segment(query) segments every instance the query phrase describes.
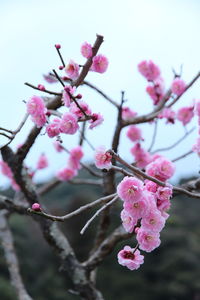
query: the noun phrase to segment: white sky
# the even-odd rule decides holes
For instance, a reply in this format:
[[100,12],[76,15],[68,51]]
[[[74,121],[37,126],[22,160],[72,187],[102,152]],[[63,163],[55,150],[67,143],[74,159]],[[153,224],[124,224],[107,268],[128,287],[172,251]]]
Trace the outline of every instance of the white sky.
[[[37,93],[24,85],[25,80],[33,84],[44,83],[41,75],[60,65],[60,62],[54,47],[54,43],[60,43],[62,47],[62,52],[66,61],[71,58],[81,63],[85,62],[80,54],[80,46],[83,41],[93,42],[97,33],[104,35],[105,41],[99,52],[108,57],[110,63],[108,71],[102,75],[93,73],[88,76],[88,80],[97,85],[113,98],[119,100],[121,90],[125,90],[129,105],[140,113],[149,112],[152,108],[152,102],[145,92],[146,82],[137,71],[137,64],[144,59],[151,59],[160,66],[167,88],[172,80],[172,67],[179,71],[180,65],[183,64],[183,78],[187,83],[198,72],[200,47],[199,33],[200,25],[200,1],[194,0],[142,0],[138,1],[130,0],[119,1],[115,0],[100,1],[88,0],[59,0],[55,1],[21,0],[0,0],[0,24],[1,32],[0,45],[1,53],[0,57],[1,107],[0,126],[12,129],[17,127],[25,111],[25,106],[22,101]],[[87,134],[94,146],[103,145],[110,147],[110,141],[115,125],[115,110],[98,95],[85,89],[80,90],[84,95],[84,99],[90,104],[94,111],[104,113],[105,121],[102,126]],[[65,165],[66,154],[56,154],[49,138],[42,136],[38,140],[36,145],[31,151],[27,159],[27,165],[34,166],[39,154],[48,148],[47,155],[51,161],[50,168],[38,174],[37,179],[44,179],[52,175],[56,169]],[[167,127],[163,125],[160,128],[156,147],[167,146],[172,143],[184,133],[182,126],[179,124],[171,130],[172,126]],[[177,177],[188,174],[197,174],[199,167],[199,160],[195,154],[177,164]],[[173,158],[189,150],[194,143],[197,135],[197,131],[180,146],[176,148],[170,153],[164,153],[168,158]],[[176,106],[187,105],[195,98],[199,98],[199,82],[182,97],[181,103]],[[130,160],[131,156],[129,152],[131,144],[123,134],[120,151],[121,155]],[[18,143],[23,143],[25,136],[32,124],[29,122],[13,143],[12,143],[14,149]],[[146,147],[150,144],[152,133],[152,125],[146,125],[144,132]],[[69,149],[75,144],[77,139],[73,136],[65,136],[66,145]],[[86,145],[86,160],[91,157],[92,153]],[[0,177],[0,187],[6,182],[5,178]],[[49,88],[59,91],[60,86],[56,85]],[[0,144],[5,143],[0,135]],[[189,129],[196,123],[188,125]]]

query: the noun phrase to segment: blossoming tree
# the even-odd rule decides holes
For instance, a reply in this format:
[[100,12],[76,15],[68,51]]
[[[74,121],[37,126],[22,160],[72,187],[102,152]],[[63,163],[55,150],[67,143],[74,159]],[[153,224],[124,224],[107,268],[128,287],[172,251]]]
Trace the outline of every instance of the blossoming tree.
[[[124,92],[122,92],[120,104],[116,102],[98,88],[85,80],[88,72],[104,73],[108,66],[108,59],[103,55],[97,53],[103,41],[103,37],[98,35],[93,46],[86,42],[81,47],[81,54],[87,60],[83,66],[71,60],[65,65],[61,52],[59,44],[54,45],[63,64],[57,69],[45,76],[47,83],[59,82],[62,90],[58,92],[51,91],[41,84],[37,86],[27,83],[29,87],[53,96],[47,99],[42,96],[32,96],[26,101],[27,113],[18,128],[14,131],[6,128],[0,128],[0,134],[8,138],[8,142],[1,147],[2,160],[0,163],[1,173],[9,178],[12,187],[19,196],[12,199],[0,195],[0,237],[4,250],[11,278],[19,299],[31,299],[24,285],[19,271],[18,260],[15,251],[7,219],[12,212],[27,214],[38,223],[46,240],[59,258],[62,266],[62,271],[71,277],[74,287],[74,291],[83,299],[103,299],[102,295],[96,286],[94,274],[98,266],[110,252],[114,250],[116,244],[135,235],[137,244],[127,245],[118,253],[118,263],[132,270],[136,270],[143,264],[146,253],[151,252],[161,244],[160,234],[169,217],[170,201],[175,194],[182,193],[194,198],[200,198],[198,187],[199,179],[188,182],[181,186],[173,186],[169,181],[175,172],[175,162],[194,152],[200,156],[200,137],[197,136],[196,144],[192,145],[188,152],[171,161],[159,153],[164,149],[157,151],[152,150],[155,142],[157,124],[162,119],[166,119],[166,125],[178,121],[185,126],[196,116],[200,125],[200,100],[195,100],[177,111],[173,110],[174,105],[181,97],[199,78],[200,72],[189,83],[185,83],[176,73],[170,87],[166,92],[159,67],[152,61],[143,61],[138,64],[138,70],[147,82],[146,91],[153,101],[153,110],[144,115],[134,111],[124,104]],[[92,147],[92,141],[88,141],[86,137],[86,130],[93,130],[97,126],[103,126],[104,118],[102,114],[92,111],[82,95],[78,91],[79,85],[85,85],[99,93],[117,109],[118,113],[114,134],[109,149],[101,146],[94,150],[94,157],[90,160],[95,164],[95,168],[82,162],[85,141]],[[42,203],[42,196],[61,182],[76,183],[91,185],[98,185],[102,187],[102,197],[61,216],[52,215]],[[67,238],[59,228],[58,223],[63,222],[80,214],[84,211],[101,205],[80,231],[80,235],[85,232],[95,218],[99,218],[99,224],[94,244],[87,259],[83,263],[78,260]],[[31,148],[37,143],[36,139],[42,130],[52,141],[57,152],[65,151],[69,157],[65,167],[57,171],[54,179],[38,188],[34,182],[34,177],[36,170],[47,168],[49,164],[45,153],[41,153],[34,172],[25,164],[25,160]],[[10,148],[10,144],[24,125],[29,116],[34,124],[25,141],[15,152]],[[119,155],[120,137],[123,127],[127,130],[127,137],[134,144],[130,150],[133,157],[132,161],[127,161]],[[155,124],[155,130],[150,148],[146,150],[142,145],[145,135],[140,128],[140,124],[150,122]],[[120,205],[119,226],[112,232],[108,234],[109,224],[110,206]],[[62,141],[63,135],[77,135],[77,147],[71,148]],[[76,178],[81,168],[85,168],[95,179]],[[185,135],[173,145],[169,149],[181,142],[192,131],[187,131]]]

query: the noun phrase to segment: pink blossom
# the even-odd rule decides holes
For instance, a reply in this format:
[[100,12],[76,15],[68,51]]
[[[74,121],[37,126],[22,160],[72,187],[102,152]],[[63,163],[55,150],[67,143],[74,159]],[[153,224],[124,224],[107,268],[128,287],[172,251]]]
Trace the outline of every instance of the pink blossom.
[[164,118],[167,119],[166,123],[170,123],[174,124],[176,116],[176,113],[170,108],[165,108],[165,110],[164,108],[158,116],[159,120],[160,119]]
[[0,161],[0,165],[2,174],[9,178],[12,178],[13,176],[12,172],[10,168],[6,162],[2,161]]
[[200,99],[196,100],[194,102],[194,112],[199,118],[200,116]]
[[39,128],[45,125],[46,121],[47,121],[46,116],[45,114],[39,114],[41,115],[33,116],[32,115],[31,120],[35,123],[38,128]]
[[91,67],[91,71],[98,72],[98,73],[102,73],[106,72],[109,63],[107,58],[103,55],[99,54],[99,55],[93,57],[93,62]]
[[158,186],[155,182],[149,180],[145,180],[145,186],[146,190],[152,192],[152,193],[156,193]]
[[82,158],[84,154],[84,153],[81,146],[78,146],[70,150],[70,155],[69,159],[68,164],[70,168],[75,169],[77,170],[81,168],[80,161]]
[[136,250],[128,246],[125,246],[123,250],[121,250],[118,254],[118,263],[122,265],[122,266],[126,266],[128,269],[133,270],[137,270],[144,261],[144,256],[142,255],[140,255],[140,251],[138,250]]
[[118,185],[117,188],[117,192],[119,196],[122,200],[134,203],[139,201],[141,198],[143,194],[143,182],[138,179],[135,177],[130,177],[126,176]]
[[173,163],[163,157],[159,158],[158,158],[149,164],[147,165],[146,170],[147,175],[149,175],[158,179],[162,181],[165,181],[173,176],[175,169],[175,167]]
[[68,65],[65,68],[65,72],[66,70],[67,75],[70,79],[74,79],[73,80],[78,78],[79,74],[79,65],[72,60],[70,60]]
[[152,87],[151,85],[147,86],[146,91],[152,99],[153,100],[153,104],[156,105],[161,101],[164,95],[164,83],[163,79],[159,77],[159,78],[154,81],[154,85]]
[[122,224],[124,228],[127,232],[132,233],[136,224],[137,224],[137,219],[133,218],[124,208],[121,212],[121,216]]
[[66,107],[70,107],[71,102],[73,101],[70,96],[70,95],[74,95],[72,94],[74,93],[76,89],[75,87],[67,86],[64,89],[63,94],[62,92],[62,97],[61,101],[63,102]]
[[83,110],[84,111],[86,115],[90,115],[91,114],[91,110],[86,102],[82,101],[79,101],[78,103],[79,105],[82,109],[82,112],[81,110],[74,101],[73,103],[72,101],[70,108],[70,112],[77,116],[77,118],[79,118],[84,117]]
[[32,210],[37,211],[41,211],[41,207],[39,203],[34,203],[32,206]]
[[49,74],[45,75],[45,73],[43,76],[46,81],[51,84],[52,83],[56,83],[57,82],[57,78],[56,80],[55,77]]
[[135,157],[136,162],[137,166],[141,168],[145,168],[151,161],[151,157],[150,153],[141,147],[140,143],[136,143],[130,150],[132,155]]
[[97,126],[101,124],[102,124],[102,123],[104,120],[103,116],[99,113],[93,113],[91,116],[91,120],[89,120],[90,125],[89,128],[90,129],[92,129]]
[[75,170],[67,167],[63,169],[58,171],[57,174],[57,178],[61,181],[66,181],[70,180],[77,175],[77,170]]
[[27,103],[27,111],[32,117],[36,117],[40,115],[44,115],[47,111],[46,107],[45,106],[44,102],[42,98],[38,96],[34,96],[30,98]]
[[186,83],[181,79],[177,77],[177,78],[174,79],[172,83],[171,88],[172,92],[178,96],[179,96],[184,92],[186,87]]
[[57,152],[62,152],[63,150],[63,148],[61,142],[57,141],[54,141],[53,144],[54,147]]
[[197,143],[193,145],[192,150],[194,152],[196,152],[200,157],[200,138],[199,136],[196,142]]
[[129,127],[127,133],[128,134],[126,134],[129,139],[133,142],[137,141],[142,140],[142,132],[140,128],[136,126],[132,125],[130,126]]
[[58,49],[62,48],[61,47],[61,45],[59,44],[55,44],[55,48]]
[[91,44],[90,44],[86,42],[84,42],[81,47],[81,54],[84,56],[82,57],[89,58],[92,56],[92,48]]
[[47,167],[48,167],[48,161],[46,156],[43,152],[43,155],[42,153],[38,160],[36,168],[39,169],[43,169]]
[[106,151],[105,147],[101,146],[102,147],[97,148],[95,152],[95,164],[97,168],[102,169],[110,169],[112,166],[112,161],[111,163],[112,157],[112,155],[108,152]]
[[126,121],[130,121],[138,114],[132,110],[128,107],[123,107],[122,110],[122,119]]
[[77,122],[77,116],[74,114],[69,112],[65,112],[67,113],[63,114],[60,124],[60,131],[63,133],[70,134],[74,134],[78,130],[79,126]]
[[194,115],[193,108],[194,107],[190,106],[188,107],[183,107],[178,110],[177,115],[177,119],[182,122],[184,126],[190,122]]
[[38,84],[38,89],[42,90],[40,91],[45,91],[45,86],[41,84]]
[[149,252],[153,251],[155,248],[159,247],[161,241],[160,240],[160,234],[157,232],[152,232],[145,230],[142,228],[140,228],[137,233],[137,234],[136,238],[139,244],[139,248],[144,251]]
[[163,217],[162,216],[159,210],[151,210],[146,216],[142,218],[141,223],[142,228],[144,231],[155,232],[160,232],[163,228],[165,224],[165,218]]
[[129,214],[135,219],[137,220],[141,218],[146,216],[148,214],[149,210],[149,204],[147,198],[144,197],[142,198],[136,202],[125,201],[123,206],[124,206],[125,211]]
[[160,70],[158,66],[153,63],[151,60],[147,61],[146,60],[141,62],[138,65],[138,71],[149,81],[153,81],[157,79],[160,75]]
[[52,138],[56,136],[60,133],[60,124],[61,120],[57,118],[56,118],[54,119],[53,119],[52,123],[48,124],[46,127],[46,131],[49,137]]

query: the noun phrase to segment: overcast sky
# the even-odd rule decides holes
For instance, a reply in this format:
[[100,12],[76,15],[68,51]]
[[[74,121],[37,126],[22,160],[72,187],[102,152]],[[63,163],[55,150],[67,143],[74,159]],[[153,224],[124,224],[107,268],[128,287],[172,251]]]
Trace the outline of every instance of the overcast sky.
[[[199,64],[200,42],[199,38],[200,20],[200,1],[194,0],[171,0],[167,1],[157,0],[125,0],[121,1],[113,0],[102,1],[88,0],[59,0],[55,1],[21,0],[0,0],[0,20],[1,34],[0,45],[1,53],[0,57],[1,107],[0,126],[12,129],[17,127],[25,112],[24,100],[35,94],[41,94],[23,85],[27,81],[34,84],[44,83],[42,75],[59,66],[60,62],[54,47],[54,43],[60,43],[62,47],[62,52],[66,61],[71,58],[80,63],[85,62],[80,54],[80,45],[85,41],[93,43],[96,37],[96,33],[102,34],[105,40],[99,52],[108,56],[110,64],[107,72],[103,75],[91,73],[87,79],[98,86],[114,99],[119,101],[121,90],[125,90],[129,106],[140,113],[149,112],[152,108],[152,102],[145,92],[146,84],[145,80],[137,71],[137,64],[144,59],[151,59],[160,66],[167,88],[170,84],[173,76],[172,67],[178,72],[183,63],[183,79],[188,83],[199,70]],[[96,93],[84,89],[80,89],[85,99],[91,106],[94,111],[104,113],[105,120],[104,124],[90,132],[88,136],[94,146],[104,145],[110,148],[110,139],[114,129],[116,112],[114,108]],[[57,168],[64,166],[66,159],[66,154],[56,154],[52,146],[52,141],[45,136],[41,136],[27,158],[27,165],[34,166],[40,153],[48,149],[47,155],[51,161],[51,165],[48,171],[42,171],[36,177],[43,180],[48,176],[52,176]],[[184,129],[178,124],[171,132],[172,126],[168,128],[164,125],[160,126],[156,147],[168,146],[184,134]],[[177,178],[183,175],[197,174],[199,167],[199,160],[195,154],[177,164]],[[196,130],[182,145],[176,148],[170,153],[162,153],[169,158],[173,158],[189,150],[194,143],[197,135]],[[199,98],[200,86],[199,82],[183,96],[176,109],[182,105],[189,105],[194,98]],[[131,161],[131,156],[129,152],[131,145],[124,133],[121,142],[120,154]],[[15,149],[16,145],[23,142],[28,130],[33,125],[29,121],[24,129],[17,137],[11,146]],[[144,129],[145,144],[147,148],[151,141],[153,127],[147,124]],[[64,141],[69,149],[76,144],[77,138],[73,136],[67,136]],[[91,157],[92,153],[88,146],[85,147],[87,161]],[[60,85],[53,85],[50,89],[60,91]],[[5,178],[0,177],[0,186],[5,185]],[[6,141],[0,136],[0,145]],[[195,123],[188,125],[189,130]]]

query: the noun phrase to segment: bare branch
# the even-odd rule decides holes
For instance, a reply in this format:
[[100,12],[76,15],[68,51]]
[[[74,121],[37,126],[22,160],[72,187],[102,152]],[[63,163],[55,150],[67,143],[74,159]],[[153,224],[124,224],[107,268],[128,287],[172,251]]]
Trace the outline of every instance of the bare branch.
[[9,271],[11,279],[11,282],[15,289],[17,296],[19,300],[29,300],[33,299],[31,298],[26,290],[20,273],[18,259],[15,252],[13,238],[5,215],[5,211],[1,211],[0,214],[0,238],[4,251],[5,256]]
[[42,90],[38,88],[38,87],[31,84],[27,82],[23,83],[28,86],[41,92],[47,93],[53,95],[58,96],[62,96],[62,93],[60,93],[52,91],[46,89],[41,91]]
[[178,158],[173,159],[172,162],[175,162],[184,158],[191,154],[193,154],[195,153],[191,150],[187,152],[182,155],[177,157]]

